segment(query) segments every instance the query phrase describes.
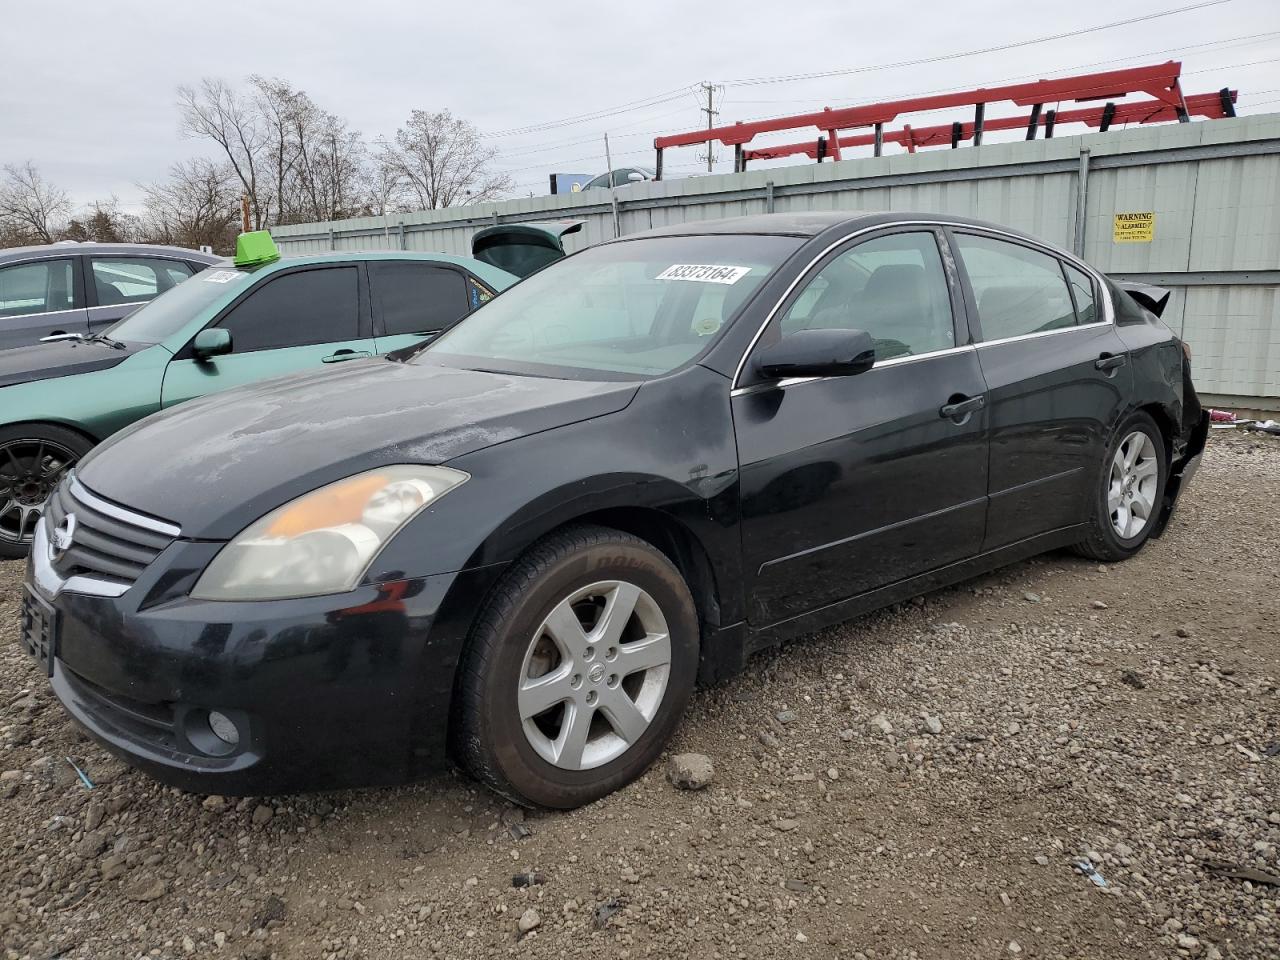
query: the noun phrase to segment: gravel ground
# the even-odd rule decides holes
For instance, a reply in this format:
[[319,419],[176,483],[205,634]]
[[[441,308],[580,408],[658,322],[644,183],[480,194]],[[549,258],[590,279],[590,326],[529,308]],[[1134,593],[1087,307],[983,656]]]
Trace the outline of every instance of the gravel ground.
[[[699,694],[670,752],[706,754],[714,764],[713,781],[702,790],[676,789],[662,763],[629,789],[574,814],[523,814],[455,775],[403,789],[233,801],[169,791],[115,761],[76,733],[15,643],[19,563],[0,564],[0,940],[9,958],[247,957],[251,958],[560,957],[571,951],[614,957],[1069,958],[1280,957],[1280,600],[1280,439],[1217,436],[1170,532],[1128,564],[1103,568],[1062,553],[1046,556],[807,639],[752,661],[747,674]],[[98,785],[87,791],[65,758],[72,758]]]

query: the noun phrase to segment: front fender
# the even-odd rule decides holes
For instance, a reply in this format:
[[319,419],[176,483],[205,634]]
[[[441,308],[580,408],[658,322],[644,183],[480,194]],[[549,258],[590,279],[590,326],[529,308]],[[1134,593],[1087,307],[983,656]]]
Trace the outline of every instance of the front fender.
[[[545,534],[589,515],[612,510],[653,510],[691,536],[702,548],[719,584],[741,584],[737,461],[728,401],[728,381],[712,371],[696,367],[666,381],[660,390],[641,389],[626,410],[500,444],[449,461],[449,466],[467,472],[471,477],[411,521],[381,552],[368,577],[376,582],[510,563]],[[726,623],[738,617],[739,600],[721,598]]]
[[101,440],[159,408],[160,386],[168,355],[162,348],[154,347],[143,351],[108,369],[0,387],[0,424],[27,422],[55,423],[67,426]]

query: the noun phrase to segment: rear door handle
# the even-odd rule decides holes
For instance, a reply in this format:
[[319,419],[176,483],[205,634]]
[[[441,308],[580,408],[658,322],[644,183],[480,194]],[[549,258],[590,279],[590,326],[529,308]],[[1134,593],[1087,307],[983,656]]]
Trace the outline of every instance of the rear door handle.
[[359,351],[347,348],[337,350],[332,354],[322,358],[322,362],[327,363],[333,363],[371,357],[372,353],[368,351]]
[[945,419],[959,419],[966,416],[975,411],[982,409],[985,405],[985,395],[979,395],[972,397],[966,398],[950,402],[940,408],[939,415]]
[[1115,369],[1127,363],[1127,354],[1113,354],[1103,353],[1094,363],[1095,368],[1102,371]]

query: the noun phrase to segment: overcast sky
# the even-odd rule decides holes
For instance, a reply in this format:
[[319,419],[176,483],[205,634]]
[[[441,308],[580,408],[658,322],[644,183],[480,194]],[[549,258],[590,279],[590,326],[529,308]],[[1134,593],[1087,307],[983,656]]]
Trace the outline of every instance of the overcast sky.
[[[945,90],[1181,59],[1185,94],[1239,88],[1239,113],[1280,112],[1280,0],[1234,0],[1138,24],[1010,49],[911,66],[866,70],[877,65],[936,57],[1043,37],[1191,4],[1196,0],[1077,0],[1061,3],[979,0],[873,3],[844,0],[722,0],[557,4],[497,0],[467,3],[312,0],[261,0],[204,5],[128,0],[29,3],[10,0],[0,47],[0,164],[32,161],[79,204],[116,195],[128,210],[138,205],[141,183],[158,180],[176,159],[211,151],[209,145],[180,137],[175,87],[212,75],[238,82],[251,73],[283,77],[372,140],[393,133],[413,109],[450,109],[488,134],[539,125],[530,133],[492,137],[521,192],[547,193],[547,173],[605,170],[601,134],[609,131],[616,165],[652,163],[652,136],[703,125],[697,83],[708,80],[726,83],[716,99],[724,122]],[[743,84],[730,81],[844,69],[863,72],[798,81]],[[695,173],[700,147],[668,153],[671,173]],[[953,114],[909,118],[914,126],[966,118]],[[610,111],[604,119],[550,125],[599,111]],[[1012,114],[1018,109],[1008,104],[989,108],[988,117]],[[719,170],[726,170],[732,152],[723,150]]]

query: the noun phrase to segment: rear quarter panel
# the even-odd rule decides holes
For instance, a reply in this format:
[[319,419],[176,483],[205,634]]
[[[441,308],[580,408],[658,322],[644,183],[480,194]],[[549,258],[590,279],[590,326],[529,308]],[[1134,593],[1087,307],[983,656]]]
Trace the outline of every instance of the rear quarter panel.
[[1132,409],[1158,407],[1166,421],[1160,425],[1169,431],[1171,443],[1177,444],[1184,420],[1184,356],[1181,344],[1168,326],[1152,314],[1139,307],[1121,291],[1112,290],[1111,295],[1116,301],[1116,332],[1128,349],[1132,371]]

